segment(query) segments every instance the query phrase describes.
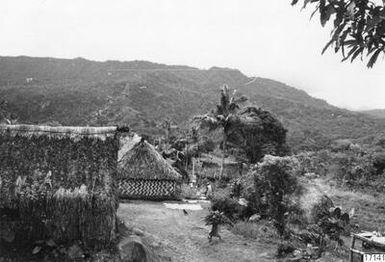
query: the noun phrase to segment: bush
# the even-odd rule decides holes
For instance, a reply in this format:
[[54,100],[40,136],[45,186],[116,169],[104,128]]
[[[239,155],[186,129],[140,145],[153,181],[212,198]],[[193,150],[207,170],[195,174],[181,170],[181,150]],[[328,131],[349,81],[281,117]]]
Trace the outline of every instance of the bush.
[[212,204],[212,210],[216,211],[217,210],[224,213],[225,217],[226,216],[233,221],[234,221],[242,217],[242,214],[245,209],[245,207],[241,206],[238,202],[238,201],[234,199],[229,196],[229,192],[226,190],[221,190],[219,191],[214,193],[214,194],[211,200]]
[[259,211],[261,215],[272,218],[279,234],[284,236],[287,213],[292,209],[291,204],[290,197],[300,193],[300,188],[297,179],[298,162],[296,158],[290,157],[277,157],[268,155],[264,157],[263,162],[255,166],[254,168],[248,176],[249,178],[253,179],[252,183],[249,182],[249,186],[246,190],[246,196],[250,204],[255,209]]
[[376,170],[377,175],[378,174],[382,174],[385,169],[385,153],[383,152],[378,152],[374,154],[373,166]]
[[187,199],[197,199],[198,196],[198,192],[196,188],[194,187],[190,187],[189,185],[183,184],[182,183],[181,192],[181,197]]

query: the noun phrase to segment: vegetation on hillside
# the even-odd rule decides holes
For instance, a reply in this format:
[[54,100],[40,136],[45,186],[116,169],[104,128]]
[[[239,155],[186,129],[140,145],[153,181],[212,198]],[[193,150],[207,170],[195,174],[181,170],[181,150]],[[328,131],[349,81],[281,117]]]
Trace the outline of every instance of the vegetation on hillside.
[[217,88],[225,83],[230,87],[237,90],[240,96],[244,95],[249,98],[249,102],[270,112],[281,121],[288,130],[287,142],[294,151],[326,148],[333,140],[341,138],[365,138],[370,136],[384,134],[385,122],[360,113],[356,113],[331,106],[322,100],[313,98],[304,92],[273,80],[261,78],[250,78],[236,70],[217,68],[206,70],[180,66],[169,66],[140,61],[126,62],[113,61],[95,62],[82,59],[63,59],[20,57],[0,57],[0,97],[7,100],[9,112],[18,116],[19,122],[26,123],[45,123],[55,121],[63,125],[102,125],[129,124],[135,131],[152,136],[162,134],[162,128],[159,128],[159,120],[167,116],[182,128],[186,127],[192,116],[205,113],[215,106],[217,99]]

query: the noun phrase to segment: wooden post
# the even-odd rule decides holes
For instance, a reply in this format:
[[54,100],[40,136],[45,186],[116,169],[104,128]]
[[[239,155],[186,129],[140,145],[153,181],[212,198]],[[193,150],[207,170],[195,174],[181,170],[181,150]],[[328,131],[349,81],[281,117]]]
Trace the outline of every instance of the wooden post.
[[[350,256],[350,260],[348,261],[353,262],[354,253],[353,248],[354,250],[355,240],[355,235],[353,234],[351,242]],[[363,261],[363,258],[362,259]]]

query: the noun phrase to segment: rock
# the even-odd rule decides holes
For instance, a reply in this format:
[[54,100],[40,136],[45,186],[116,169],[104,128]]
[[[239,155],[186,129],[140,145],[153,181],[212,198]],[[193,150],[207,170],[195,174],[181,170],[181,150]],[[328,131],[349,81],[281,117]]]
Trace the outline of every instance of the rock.
[[84,253],[82,249],[76,244],[72,245],[72,246],[68,248],[67,254],[70,259],[76,259],[84,257]]
[[149,262],[147,253],[148,253],[146,248],[143,244],[141,238],[137,236],[130,236],[128,237],[123,239],[118,245],[119,255],[122,261],[123,262]]
[[251,222],[258,222],[261,218],[262,217],[258,214],[255,214],[251,216],[248,221]]

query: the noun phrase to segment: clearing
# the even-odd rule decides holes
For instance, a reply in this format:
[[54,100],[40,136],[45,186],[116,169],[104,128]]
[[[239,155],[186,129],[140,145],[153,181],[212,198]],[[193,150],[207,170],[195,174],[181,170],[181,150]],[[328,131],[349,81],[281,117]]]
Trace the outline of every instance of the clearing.
[[139,228],[152,237],[154,250],[163,257],[169,257],[172,261],[185,262],[240,262],[257,261],[261,262],[270,261],[277,261],[274,257],[276,250],[276,244],[258,240],[245,238],[234,234],[223,227],[221,231],[222,241],[214,239],[210,244],[207,238],[210,228],[209,226],[205,226],[203,219],[209,212],[209,204],[206,203],[202,204],[203,210],[187,210],[188,215],[184,214],[183,210],[166,208],[162,202],[137,201],[131,201],[128,203],[121,203],[119,207],[118,214],[121,219],[128,224],[133,227]]

